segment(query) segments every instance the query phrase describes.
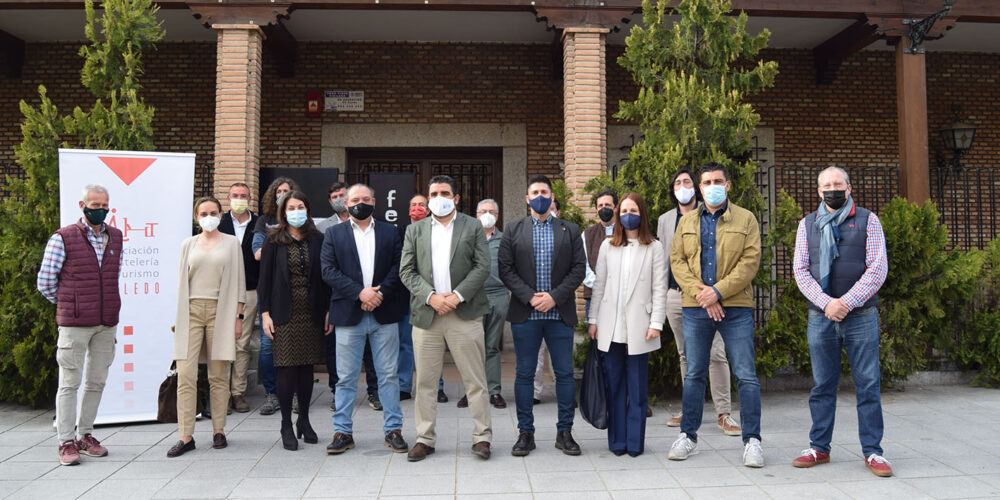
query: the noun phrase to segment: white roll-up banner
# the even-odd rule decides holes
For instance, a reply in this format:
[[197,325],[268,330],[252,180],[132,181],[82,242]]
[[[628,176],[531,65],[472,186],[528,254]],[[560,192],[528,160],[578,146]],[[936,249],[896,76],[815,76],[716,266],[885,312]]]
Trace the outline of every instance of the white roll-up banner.
[[158,391],[171,364],[173,341],[171,327],[175,321],[179,253],[182,240],[192,235],[192,213],[195,154],[180,153],[137,152],[59,149],[60,221],[62,226],[75,223],[83,216],[79,205],[85,185],[101,184],[109,191],[110,211],[105,222],[123,232],[122,262],[119,280],[119,291],[122,301],[114,362],[110,368],[96,422],[102,424],[156,420]]

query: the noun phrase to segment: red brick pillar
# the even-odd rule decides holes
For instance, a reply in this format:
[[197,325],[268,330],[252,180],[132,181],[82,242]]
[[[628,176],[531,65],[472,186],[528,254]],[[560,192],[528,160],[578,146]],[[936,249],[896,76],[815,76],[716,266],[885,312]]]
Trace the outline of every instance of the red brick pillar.
[[[262,48],[264,37],[260,27],[255,24],[212,24],[217,33],[217,56],[214,167],[214,194],[221,200],[227,197],[229,186],[235,182],[246,182],[250,187],[251,193],[256,193],[258,186],[260,153],[261,75]],[[256,210],[257,201],[254,195],[251,208]]]
[[605,59],[606,55],[605,39],[609,29],[602,27],[566,27],[563,36],[564,123],[565,181],[574,194],[573,200],[589,216],[593,215],[588,196],[584,195],[583,188],[588,180],[601,174],[607,162],[606,75]]

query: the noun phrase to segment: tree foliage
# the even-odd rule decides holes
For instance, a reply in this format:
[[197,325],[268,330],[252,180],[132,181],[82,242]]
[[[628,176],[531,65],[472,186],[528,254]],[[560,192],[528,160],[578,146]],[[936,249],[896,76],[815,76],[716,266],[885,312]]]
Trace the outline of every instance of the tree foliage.
[[164,34],[156,18],[157,8],[148,0],[108,0],[102,3],[103,15],[97,18],[92,0],[87,0],[85,5],[87,20],[84,31],[89,43],[81,48],[80,55],[85,58],[80,81],[97,99],[88,111],[77,106],[69,115],[61,115],[44,88],[40,86],[37,106],[20,101],[22,142],[14,148],[17,161],[24,171],[24,179],[6,177],[4,188],[10,195],[0,202],[0,365],[0,399],[35,406],[47,405],[56,391],[58,373],[54,358],[56,342],[55,307],[35,290],[35,279],[46,241],[59,226],[58,197],[58,148],[125,150],[152,150],[154,109],[145,104],[139,93],[143,51],[151,49]]

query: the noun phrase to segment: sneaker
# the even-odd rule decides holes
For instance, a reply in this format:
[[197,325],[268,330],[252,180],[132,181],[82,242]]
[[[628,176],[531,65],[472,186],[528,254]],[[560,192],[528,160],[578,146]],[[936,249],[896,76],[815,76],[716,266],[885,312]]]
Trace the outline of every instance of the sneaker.
[[371,393],[368,397],[368,403],[371,408],[376,411],[382,411],[383,407],[377,395]]
[[681,426],[682,414],[678,414],[678,415],[669,419],[666,424],[669,427],[677,427]]
[[265,401],[260,410],[260,415],[271,415],[280,409],[280,404],[275,394],[269,394],[271,393],[265,395]]
[[746,467],[759,468],[764,467],[764,462],[763,451],[759,439],[751,437],[745,445],[743,456],[743,462]]
[[669,460],[685,460],[690,456],[698,453],[697,447],[697,443],[689,438],[686,433],[681,432],[678,437],[678,438],[671,446],[668,456]]
[[76,441],[71,439],[64,442],[58,448],[60,464],[65,466],[76,465],[80,463],[80,459],[79,452]]
[[83,439],[77,441],[76,443],[79,453],[85,455],[93,457],[103,457],[108,455],[108,450],[103,446],[89,433],[84,435]]
[[297,397],[297,393],[293,395],[292,404],[292,410],[294,414],[298,414],[299,412],[299,406]]
[[820,464],[830,463],[830,457],[829,453],[824,453],[812,448],[809,448],[802,451],[799,457],[792,461],[792,466],[799,468],[808,468]]
[[889,477],[893,474],[890,462],[880,455],[874,453],[865,458],[866,465],[872,472],[874,474],[879,477]]
[[726,413],[718,416],[717,426],[725,435],[732,436],[740,436],[742,432],[740,426],[730,414]]

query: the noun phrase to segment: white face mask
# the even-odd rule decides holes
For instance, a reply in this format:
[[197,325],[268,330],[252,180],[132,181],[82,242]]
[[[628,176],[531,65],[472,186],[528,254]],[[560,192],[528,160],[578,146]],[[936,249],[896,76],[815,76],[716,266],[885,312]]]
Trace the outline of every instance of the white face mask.
[[433,214],[438,217],[445,217],[452,213],[455,208],[454,200],[450,198],[446,198],[441,196],[437,196],[429,200],[428,207]]
[[207,216],[199,219],[198,221],[201,228],[206,232],[210,232],[215,230],[219,225],[221,221],[220,217],[212,216]]
[[481,215],[480,214],[479,219],[483,226],[487,229],[494,227],[497,219],[493,214],[489,213],[485,213]]
[[695,195],[695,191],[694,188],[683,187],[678,189],[675,189],[674,193],[678,201],[682,205],[687,205],[692,199]]

